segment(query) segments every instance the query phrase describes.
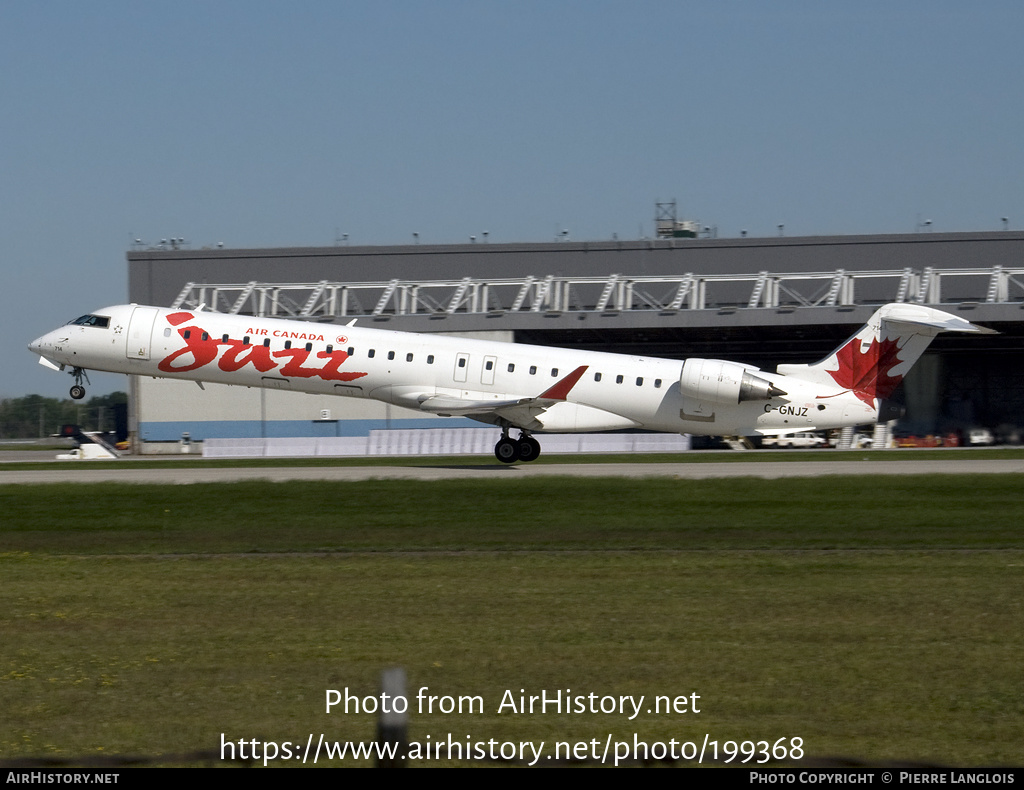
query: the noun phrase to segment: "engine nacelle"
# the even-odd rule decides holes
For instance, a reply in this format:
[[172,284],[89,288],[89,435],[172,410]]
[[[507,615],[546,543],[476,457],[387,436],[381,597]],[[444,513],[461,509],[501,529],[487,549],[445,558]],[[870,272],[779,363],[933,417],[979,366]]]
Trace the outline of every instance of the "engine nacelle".
[[787,394],[768,381],[753,374],[741,365],[736,363],[722,360],[692,358],[685,361],[680,377],[680,386],[682,394],[697,400],[736,404],[746,401],[766,400]]

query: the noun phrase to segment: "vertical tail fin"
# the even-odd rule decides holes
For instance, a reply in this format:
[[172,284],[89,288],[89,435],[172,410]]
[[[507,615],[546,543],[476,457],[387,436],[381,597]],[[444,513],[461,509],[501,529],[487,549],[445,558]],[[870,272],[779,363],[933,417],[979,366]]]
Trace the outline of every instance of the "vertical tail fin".
[[880,401],[889,397],[936,336],[943,331],[990,333],[995,331],[978,326],[951,314],[920,305],[888,304],[878,309],[861,329],[824,359],[808,365],[778,365],[778,373],[798,377],[812,382],[853,391],[858,399],[873,408]]

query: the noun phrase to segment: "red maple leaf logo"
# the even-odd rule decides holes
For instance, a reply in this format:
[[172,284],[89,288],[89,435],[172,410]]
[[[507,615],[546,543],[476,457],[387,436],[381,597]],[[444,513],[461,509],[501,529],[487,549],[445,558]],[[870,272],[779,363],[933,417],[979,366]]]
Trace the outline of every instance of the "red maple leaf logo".
[[865,351],[860,350],[861,344],[859,338],[854,338],[836,353],[839,364],[838,371],[828,371],[838,385],[854,392],[857,398],[869,406],[873,407],[875,398],[884,399],[889,397],[902,380],[902,376],[891,376],[887,374],[901,361],[898,356],[899,347],[896,341],[874,339]]

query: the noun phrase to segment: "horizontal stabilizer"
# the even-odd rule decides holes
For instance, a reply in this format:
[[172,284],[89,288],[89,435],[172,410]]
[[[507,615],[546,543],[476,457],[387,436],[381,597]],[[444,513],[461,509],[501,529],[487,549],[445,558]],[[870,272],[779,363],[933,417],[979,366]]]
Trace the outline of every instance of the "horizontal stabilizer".
[[985,334],[999,334],[995,330],[973,324],[955,315],[921,305],[901,304],[889,304],[881,308],[876,314],[884,322],[930,327],[940,331],[946,331],[967,332]]

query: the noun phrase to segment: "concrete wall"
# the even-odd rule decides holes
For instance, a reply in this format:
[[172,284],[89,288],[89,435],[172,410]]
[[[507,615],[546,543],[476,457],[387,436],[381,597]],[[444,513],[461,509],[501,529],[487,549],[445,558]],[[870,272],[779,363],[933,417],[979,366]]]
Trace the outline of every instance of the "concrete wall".
[[462,418],[441,418],[374,401],[206,383],[201,390],[195,382],[145,378],[139,378],[137,384],[138,437],[144,442],[178,441],[186,431],[194,442],[214,438],[330,437],[365,436],[372,430],[390,430],[427,427],[479,427],[480,423]]

